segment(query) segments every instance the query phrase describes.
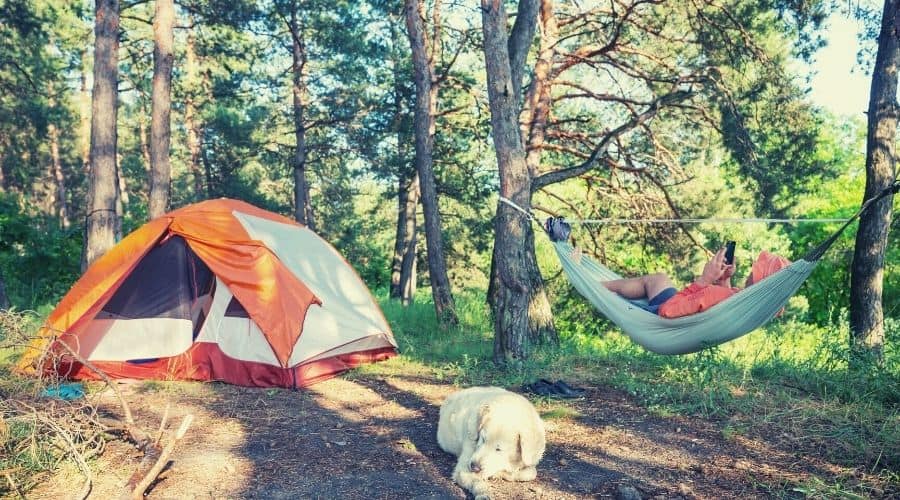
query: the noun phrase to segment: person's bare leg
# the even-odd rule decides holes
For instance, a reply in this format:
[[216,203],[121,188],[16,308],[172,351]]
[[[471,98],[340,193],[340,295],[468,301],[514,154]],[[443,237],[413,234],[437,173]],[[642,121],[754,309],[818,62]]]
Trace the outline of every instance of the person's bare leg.
[[628,278],[603,282],[608,289],[628,299],[651,299],[667,288],[672,288],[676,286],[665,273],[656,273],[633,278]]

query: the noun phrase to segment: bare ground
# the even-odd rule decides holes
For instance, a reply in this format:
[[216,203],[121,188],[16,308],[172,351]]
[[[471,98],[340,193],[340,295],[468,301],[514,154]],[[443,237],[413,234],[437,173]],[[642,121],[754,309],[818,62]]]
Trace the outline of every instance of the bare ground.
[[[194,414],[194,423],[172,456],[170,466],[150,489],[147,498],[240,498],[285,499],[305,498],[462,499],[466,494],[448,479],[456,459],[439,448],[434,438],[440,402],[457,388],[424,376],[368,376],[332,379],[302,391],[245,388],[221,384],[187,384],[175,390],[139,383],[120,384],[143,428],[156,429],[168,404],[171,427],[176,427],[184,415]],[[795,488],[815,476],[826,480],[856,481],[862,473],[821,460],[778,436],[753,436],[723,431],[725,423],[654,416],[621,393],[605,387],[587,387],[586,398],[564,402],[532,399],[545,418],[548,446],[535,481],[526,483],[491,482],[494,499],[637,498],[716,498],[803,497]],[[114,440],[94,465],[93,499],[119,498],[124,484],[142,459],[132,446]],[[75,470],[66,469],[43,481],[29,498],[72,498],[80,489],[82,478]],[[111,390],[97,395],[99,406],[111,413],[121,413]],[[875,490],[875,496],[888,497],[900,492]]]

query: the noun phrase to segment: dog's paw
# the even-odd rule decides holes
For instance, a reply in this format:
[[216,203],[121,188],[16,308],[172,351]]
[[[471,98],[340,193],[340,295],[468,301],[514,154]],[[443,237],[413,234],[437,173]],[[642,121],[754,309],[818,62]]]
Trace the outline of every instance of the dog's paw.
[[489,486],[487,482],[482,480],[476,480],[472,485],[470,491],[473,495],[476,500],[490,500],[490,491]]
[[531,481],[536,478],[537,472],[535,467],[526,467],[513,471],[504,470],[497,474],[497,477],[507,481],[517,481],[521,482],[526,481]]
[[529,467],[525,467],[516,471],[515,476],[515,481],[531,481],[535,479],[537,475],[537,471],[535,467],[531,466]]

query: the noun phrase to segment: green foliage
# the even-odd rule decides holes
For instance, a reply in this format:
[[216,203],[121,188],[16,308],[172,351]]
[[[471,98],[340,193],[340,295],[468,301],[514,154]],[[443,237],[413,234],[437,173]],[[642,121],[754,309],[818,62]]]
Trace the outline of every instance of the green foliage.
[[[319,234],[337,248],[371,288],[376,289],[389,287],[391,268],[390,257],[384,248],[390,248],[388,240],[391,234],[390,226],[380,212],[384,208],[377,205],[369,205],[355,206],[352,199],[343,195],[349,191],[350,180],[343,169],[336,167],[328,190],[323,193],[324,199],[331,198],[330,202],[322,204],[317,216],[320,218]],[[377,200],[379,196],[359,196],[363,193],[356,192],[357,197],[369,200]],[[338,191],[331,195],[331,189]]]
[[[829,123],[816,154],[825,159],[843,165],[844,172],[832,180],[820,182],[810,179],[810,195],[797,197],[794,208],[789,212],[790,216],[801,218],[848,218],[858,210],[862,202],[865,183],[864,163],[865,125],[861,120],[855,122]],[[857,224],[853,223],[841,236],[821,260],[815,271],[800,292],[809,300],[809,319],[820,325],[838,321],[849,306],[849,294],[850,272],[855,245]],[[900,311],[900,245],[896,244],[897,234],[896,229],[889,234],[886,248],[884,278],[882,297],[885,316],[897,318]],[[793,255],[799,257],[819,244],[839,228],[840,223],[824,224],[803,224],[788,228]],[[895,213],[900,205],[895,197]]]
[[20,197],[0,193],[0,274],[4,279],[11,304],[18,309],[32,309],[42,304],[56,301],[71,286],[78,274],[81,255],[82,235],[76,231],[58,229],[54,218],[36,216]]

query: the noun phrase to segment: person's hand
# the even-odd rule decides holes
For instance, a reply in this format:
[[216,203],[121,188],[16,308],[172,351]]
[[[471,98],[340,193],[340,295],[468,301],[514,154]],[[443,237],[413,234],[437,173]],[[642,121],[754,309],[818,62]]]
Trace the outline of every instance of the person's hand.
[[731,286],[731,277],[734,275],[736,267],[735,263],[729,264],[724,264],[724,257],[723,259],[724,268],[722,274],[718,280],[714,284],[725,286]]
[[721,248],[704,267],[702,274],[696,281],[699,285],[708,286],[717,282],[722,279],[726,272],[726,268],[731,268],[728,276],[729,278],[734,271],[734,265],[726,265],[724,262],[724,257],[725,249]]

